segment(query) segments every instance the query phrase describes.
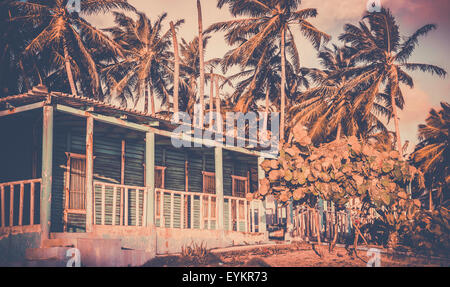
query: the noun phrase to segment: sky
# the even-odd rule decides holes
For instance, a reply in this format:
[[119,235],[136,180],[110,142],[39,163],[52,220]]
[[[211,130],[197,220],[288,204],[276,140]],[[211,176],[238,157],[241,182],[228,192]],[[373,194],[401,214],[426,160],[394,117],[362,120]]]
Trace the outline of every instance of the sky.
[[[438,25],[438,29],[421,38],[419,44],[409,61],[439,65],[450,73],[450,59],[449,55],[450,41],[450,0],[380,0],[383,6],[391,9],[399,24],[402,36],[408,36],[424,25],[433,23]],[[400,128],[403,142],[407,140],[410,142],[408,150],[410,153],[417,142],[417,133],[418,125],[424,122],[431,108],[439,108],[439,103],[443,101],[449,102],[450,75],[444,79],[419,72],[412,72],[411,74],[415,80],[415,88],[402,87],[406,103],[404,110],[400,112]],[[331,43],[341,44],[337,38],[342,33],[344,24],[348,23],[357,24],[367,9],[367,0],[303,0],[300,8],[317,8],[318,16],[311,21],[316,27],[332,36]],[[178,37],[191,41],[198,33],[196,0],[128,0],[138,10],[146,13],[149,18],[153,19],[164,12],[168,12],[168,20],[185,19],[185,23],[178,32]],[[202,8],[204,29],[216,22],[229,20],[233,18],[226,7],[218,9],[216,0],[201,0]],[[308,41],[302,38],[302,34],[294,32],[302,66],[309,67],[319,67],[316,51]],[[224,33],[215,33],[209,43],[205,56],[205,60],[217,57],[221,57],[231,48],[224,42]],[[112,25],[112,17],[108,15],[98,15],[89,19],[92,24],[102,28]],[[392,122],[389,126],[393,130]]]

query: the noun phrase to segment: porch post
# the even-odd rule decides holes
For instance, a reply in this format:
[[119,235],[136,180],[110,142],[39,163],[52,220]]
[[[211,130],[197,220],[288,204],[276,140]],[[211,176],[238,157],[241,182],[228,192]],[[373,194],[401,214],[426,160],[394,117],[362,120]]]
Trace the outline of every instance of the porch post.
[[41,235],[41,243],[45,240],[49,238],[51,219],[51,203],[52,181],[53,143],[53,123],[54,113],[53,106],[43,106],[43,123],[42,146],[42,180],[40,200],[40,213]]
[[154,219],[155,213],[155,203],[154,205],[155,197],[155,134],[151,132],[147,132],[146,135],[145,163],[146,173],[145,172],[146,177],[147,199],[147,205],[146,212],[147,210],[146,218],[146,222],[147,226],[153,226],[155,223]]
[[86,134],[86,232],[92,232],[93,222],[93,214],[94,210],[93,201],[93,191],[94,193],[93,184],[93,140],[94,120],[92,116],[87,117]]
[[215,184],[217,200],[218,213],[217,215],[218,223],[217,230],[224,230],[224,202],[223,179],[223,151],[222,147],[215,147]]
[[[266,204],[266,200],[261,200],[259,206],[259,213],[258,211],[259,216],[258,225],[260,234],[261,233],[267,233],[266,212],[265,213]],[[262,157],[258,157],[258,189],[260,186],[260,180],[265,178],[265,172],[262,168],[261,165],[264,160],[264,158]]]

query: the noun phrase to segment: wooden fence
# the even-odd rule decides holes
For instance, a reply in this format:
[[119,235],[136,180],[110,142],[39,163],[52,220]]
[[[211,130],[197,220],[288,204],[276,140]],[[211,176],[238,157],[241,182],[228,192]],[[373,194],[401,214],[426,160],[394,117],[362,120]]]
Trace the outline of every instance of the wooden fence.
[[[329,242],[333,240],[335,233],[335,224],[337,224],[337,238],[338,242],[343,240],[346,234],[350,232],[351,225],[350,220],[349,211],[339,211],[337,212],[332,210],[322,211],[310,208],[302,207],[295,214],[293,220],[293,236],[298,237],[304,240],[316,241],[318,232],[320,232],[321,240]],[[319,220],[319,224],[317,224],[317,220]]]
[[3,183],[0,183],[0,207],[1,227],[6,227],[30,225],[39,224],[39,215],[41,184],[41,179],[34,179],[30,180],[27,180]]

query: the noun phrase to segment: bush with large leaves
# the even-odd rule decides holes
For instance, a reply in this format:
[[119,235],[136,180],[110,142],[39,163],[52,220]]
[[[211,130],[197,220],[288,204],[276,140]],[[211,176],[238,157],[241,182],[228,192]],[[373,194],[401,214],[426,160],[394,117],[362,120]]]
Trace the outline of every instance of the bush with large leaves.
[[303,126],[298,125],[293,128],[290,140],[283,146],[278,159],[268,159],[262,162],[261,167],[265,170],[266,176],[260,183],[260,189],[250,197],[264,197],[271,193],[279,201],[287,204],[291,200],[296,204],[314,206],[318,198],[333,202],[338,210],[343,210],[352,198],[359,198],[362,204],[360,211],[366,214],[371,207],[379,214],[381,219],[389,228],[390,237],[389,241],[392,246],[398,242],[398,231],[402,223],[413,219],[420,206],[420,200],[412,199],[407,190],[407,186],[412,183],[423,187],[423,175],[415,168],[402,159],[397,151],[381,151],[368,142],[362,142],[355,137],[342,139],[316,147],[311,144],[311,140]]
[[450,219],[450,215],[449,210],[444,207],[441,207],[433,211],[423,210],[416,213],[413,221],[403,224],[400,229],[401,238],[400,239],[402,244],[410,247],[414,252],[429,255],[437,255],[450,257],[450,227],[449,223]]

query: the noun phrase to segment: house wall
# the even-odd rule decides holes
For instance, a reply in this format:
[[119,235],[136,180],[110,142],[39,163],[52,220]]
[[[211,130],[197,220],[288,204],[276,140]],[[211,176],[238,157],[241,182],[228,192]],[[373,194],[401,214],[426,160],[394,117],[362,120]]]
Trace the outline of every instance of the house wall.
[[[54,134],[53,165],[52,206],[52,232],[61,232],[63,229],[63,215],[65,199],[64,185],[65,181],[65,167],[67,163],[67,157],[66,152],[81,154],[85,154],[86,147],[85,140],[86,138],[84,125],[72,126],[67,126],[67,123],[55,120]],[[120,184],[121,180],[121,167],[122,137],[104,132],[98,132],[94,123],[94,181],[116,184]],[[124,184],[132,186],[144,186],[145,141],[143,139],[125,139],[125,161]],[[136,192],[129,192],[129,206],[130,214],[128,224],[133,225],[136,223],[136,205]],[[83,232],[85,228],[85,215],[81,215],[69,214],[68,220],[78,228],[72,231]],[[107,224],[112,222],[112,217],[113,195],[112,190],[107,190],[106,195],[106,213],[105,220]],[[94,192],[96,219],[96,223],[100,224],[101,206],[101,188],[96,188]],[[140,197],[140,210],[143,210],[143,195],[141,192]],[[116,208],[120,208],[120,196],[117,196]],[[74,122],[78,121],[84,123],[85,119],[73,119]],[[119,214],[119,209],[117,213],[116,221],[118,222]]]
[[[63,232],[63,216],[65,200],[65,194],[64,189],[67,160],[66,152],[81,154],[85,154],[85,137],[86,131],[84,126],[76,127],[68,127],[62,122],[55,120],[54,123],[53,148],[53,167],[51,211],[51,232]],[[77,226],[81,231],[84,227],[85,223],[85,215],[69,215],[68,219],[72,224]]]

